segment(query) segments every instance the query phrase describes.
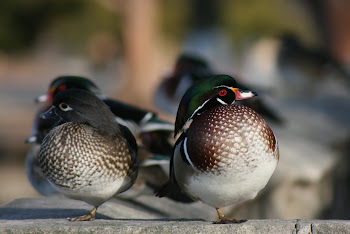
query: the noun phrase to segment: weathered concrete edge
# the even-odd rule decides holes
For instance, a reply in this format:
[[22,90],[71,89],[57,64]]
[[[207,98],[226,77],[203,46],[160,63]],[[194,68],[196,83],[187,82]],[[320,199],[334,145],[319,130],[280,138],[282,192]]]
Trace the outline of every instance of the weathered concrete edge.
[[0,233],[68,233],[75,232],[84,233],[88,232],[101,233],[187,233],[209,233],[207,232],[224,233],[231,232],[238,233],[295,233],[299,234],[308,233],[350,233],[350,221],[346,220],[250,220],[241,224],[215,225],[210,222],[204,221],[182,220],[169,220],[165,219],[149,220],[124,220],[120,219],[116,220],[96,220],[92,222],[70,222],[60,219],[33,219],[29,220],[0,220]]
[[323,233],[327,234],[332,233],[350,233],[350,220],[296,220],[296,226],[295,224],[296,232],[297,233]]

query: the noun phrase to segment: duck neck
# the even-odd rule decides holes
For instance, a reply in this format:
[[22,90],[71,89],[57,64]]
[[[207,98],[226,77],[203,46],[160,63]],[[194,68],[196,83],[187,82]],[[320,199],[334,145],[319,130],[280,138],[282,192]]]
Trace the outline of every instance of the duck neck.
[[116,121],[113,114],[108,114],[104,115],[99,115],[99,117],[89,121],[88,119],[88,124],[98,130],[101,134],[113,136],[119,135],[121,132],[119,124]]

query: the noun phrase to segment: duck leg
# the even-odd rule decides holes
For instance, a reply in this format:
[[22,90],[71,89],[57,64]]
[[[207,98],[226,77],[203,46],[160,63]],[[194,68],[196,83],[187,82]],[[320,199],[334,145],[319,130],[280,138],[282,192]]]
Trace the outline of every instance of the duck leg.
[[95,206],[91,212],[86,215],[73,218],[68,218],[70,217],[66,218],[70,221],[91,221],[95,220],[95,217],[98,206]]
[[241,220],[229,218],[225,217],[221,210],[219,209],[221,208],[216,208],[216,210],[218,214],[219,218],[218,220],[213,223],[216,224],[221,224],[238,223],[242,223],[248,221],[246,220]]

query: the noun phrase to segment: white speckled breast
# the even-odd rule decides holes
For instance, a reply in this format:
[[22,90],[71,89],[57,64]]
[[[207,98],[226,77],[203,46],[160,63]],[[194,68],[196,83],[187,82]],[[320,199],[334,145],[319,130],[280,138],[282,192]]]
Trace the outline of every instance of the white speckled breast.
[[66,123],[55,128],[44,138],[39,157],[40,165],[49,181],[54,184],[57,189],[69,197],[76,199],[83,200],[92,205],[97,205],[107,200],[117,192],[125,182],[132,160],[126,140],[121,138],[102,135],[85,124]]
[[[183,161],[179,154],[180,150],[176,149],[178,152],[174,159],[176,178],[181,188],[195,198],[201,200],[205,203],[218,208],[253,198],[267,183],[275,169],[279,158],[278,144],[272,131],[260,115],[251,109],[241,105],[220,105],[203,113],[195,118],[187,131],[186,148],[190,164]],[[179,144],[179,148],[184,144]]]

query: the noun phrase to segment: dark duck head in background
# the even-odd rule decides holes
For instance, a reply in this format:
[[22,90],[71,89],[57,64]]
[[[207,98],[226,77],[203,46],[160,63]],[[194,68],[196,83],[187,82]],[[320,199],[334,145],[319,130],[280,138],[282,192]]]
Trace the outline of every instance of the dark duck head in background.
[[[156,91],[154,98],[154,102],[159,109],[168,113],[175,115],[182,96],[190,86],[210,76],[218,74],[203,57],[192,54],[181,54],[177,60],[173,72],[160,83]],[[282,118],[273,110],[269,107],[260,99],[246,99],[240,100],[240,104],[247,106],[251,108],[260,114],[273,122],[280,124],[283,122]],[[242,90],[251,89],[240,82],[237,82],[236,86]]]

